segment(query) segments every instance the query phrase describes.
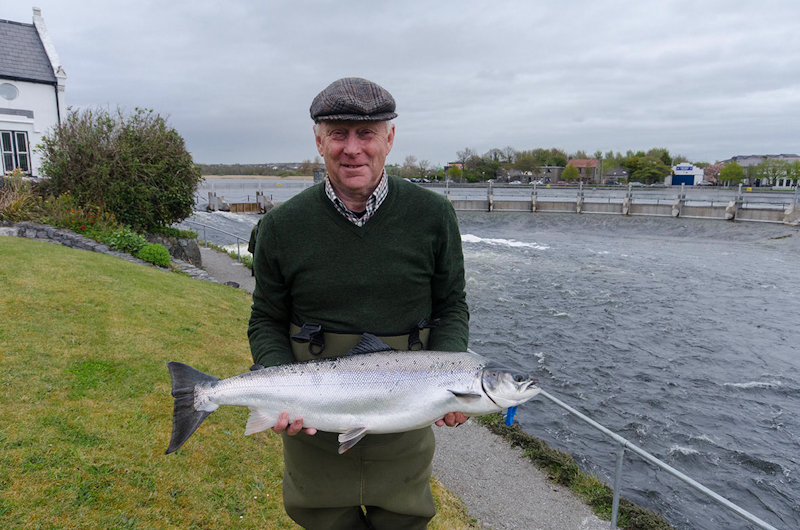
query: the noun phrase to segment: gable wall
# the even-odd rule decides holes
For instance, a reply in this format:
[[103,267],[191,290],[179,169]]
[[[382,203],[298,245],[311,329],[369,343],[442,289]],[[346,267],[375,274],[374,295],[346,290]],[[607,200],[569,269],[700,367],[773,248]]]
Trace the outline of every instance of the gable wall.
[[[56,87],[52,85],[9,80],[0,77],[0,84],[7,83],[14,85],[20,93],[15,100],[6,100],[0,96],[0,131],[24,131],[28,133],[28,141],[33,149],[31,155],[31,163],[32,175],[40,176],[41,159],[35,147],[41,140],[44,134],[48,132],[58,124],[58,110],[56,104]],[[16,111],[15,115],[3,111]],[[29,117],[33,113],[33,118]]]

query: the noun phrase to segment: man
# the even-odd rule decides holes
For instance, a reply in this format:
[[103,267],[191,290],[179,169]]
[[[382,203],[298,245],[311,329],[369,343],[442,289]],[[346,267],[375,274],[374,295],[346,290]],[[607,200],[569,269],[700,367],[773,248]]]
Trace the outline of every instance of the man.
[[[461,241],[455,211],[444,197],[386,174],[383,164],[393,145],[395,128],[390,120],[396,117],[394,99],[384,88],[362,78],[346,78],[334,82],[315,98],[310,108],[317,148],[325,163],[328,175],[323,183],[310,188],[263,216],[258,234],[254,262],[256,285],[248,334],[255,365],[267,366],[345,354],[366,331],[378,336],[397,349],[467,350],[468,322]],[[286,410],[272,430],[283,435],[285,466],[283,488],[285,510],[297,523],[309,529],[398,528],[424,528],[436,512],[429,486],[434,439],[431,427],[399,434],[369,435],[347,452],[339,456],[337,433],[316,432],[313,426],[304,429],[302,420]],[[455,411],[436,423],[453,426],[467,419]]]

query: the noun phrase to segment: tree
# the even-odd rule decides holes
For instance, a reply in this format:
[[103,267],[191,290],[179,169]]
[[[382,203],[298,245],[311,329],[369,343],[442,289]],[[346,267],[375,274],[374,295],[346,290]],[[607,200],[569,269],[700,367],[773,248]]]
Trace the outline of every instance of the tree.
[[477,156],[477,152],[473,149],[467,147],[464,150],[456,152],[457,157],[457,161],[461,163],[465,171],[467,168],[467,161],[474,156]]
[[735,185],[743,182],[745,175],[744,169],[737,162],[733,161],[723,166],[719,173],[719,177],[720,181]]
[[800,182],[800,161],[793,161],[787,165],[786,172],[786,176],[790,179],[794,180],[797,186]]
[[313,164],[310,159],[304,159],[301,163],[298,169],[298,173],[304,176],[308,176],[313,174]]
[[587,159],[589,158],[587,154],[584,150],[578,150],[575,154],[573,158],[582,159]]
[[578,168],[572,165],[568,165],[561,174],[561,178],[566,181],[574,181],[578,179],[580,174]]
[[462,170],[457,166],[450,166],[446,172],[447,177],[451,180],[456,181],[461,179],[463,175]]
[[506,146],[502,151],[505,158],[505,162],[511,164],[516,160],[517,153],[516,149],[510,146]]
[[502,150],[498,148],[491,148],[486,154],[482,155],[485,160],[490,161],[500,162],[504,155]]
[[777,159],[765,158],[756,168],[756,178],[767,180],[767,182],[761,182],[762,185],[767,183],[774,184],[778,178],[786,176],[788,165],[786,161]]
[[419,173],[421,177],[427,177],[432,167],[431,161],[424,159],[418,162]]
[[704,168],[704,180],[712,183],[716,183],[719,179],[720,173],[725,164],[724,162],[719,162],[709,165]]
[[152,111],[137,108],[133,114],[126,117],[121,109],[111,112],[105,109],[76,111],[71,110],[62,122],[43,138],[38,148],[42,154],[42,171],[48,178],[48,192],[59,195],[69,192],[82,205],[102,205],[121,222],[139,231],[148,231],[180,221],[192,214],[194,205],[194,193],[202,175],[185,146],[183,138],[159,115]]
[[634,157],[637,161],[634,170],[629,173],[630,177],[629,180],[650,184],[651,183],[663,181],[665,177],[671,173],[670,167],[664,164],[661,159],[646,157]]
[[535,174],[540,172],[540,165],[538,160],[532,156],[528,155],[524,155],[517,158],[513,165],[513,168],[525,172],[530,172]]
[[405,158],[402,168],[402,175],[406,177],[411,177],[419,175],[419,169],[417,163],[417,159],[414,155],[410,155]]
[[649,151],[646,155],[647,157],[652,158],[659,159],[666,166],[670,168],[673,164],[672,158],[667,148],[654,148]]

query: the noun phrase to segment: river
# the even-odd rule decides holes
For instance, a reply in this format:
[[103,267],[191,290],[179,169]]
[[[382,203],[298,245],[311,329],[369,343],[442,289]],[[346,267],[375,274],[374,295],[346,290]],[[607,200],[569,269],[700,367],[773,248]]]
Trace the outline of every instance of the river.
[[[471,312],[471,349],[499,361],[534,372],[544,389],[777,528],[800,528],[800,488],[797,477],[800,446],[800,229],[783,225],[705,220],[601,215],[459,212],[466,268],[468,301]],[[622,496],[663,514],[677,529],[751,528],[744,521],[638,457],[628,454],[624,466]],[[582,468],[612,484],[616,448],[604,437],[546,400],[535,400],[521,407],[515,418],[527,432],[574,456]],[[247,238],[258,216],[199,212],[191,219]],[[234,241],[209,234],[208,239],[220,245]]]

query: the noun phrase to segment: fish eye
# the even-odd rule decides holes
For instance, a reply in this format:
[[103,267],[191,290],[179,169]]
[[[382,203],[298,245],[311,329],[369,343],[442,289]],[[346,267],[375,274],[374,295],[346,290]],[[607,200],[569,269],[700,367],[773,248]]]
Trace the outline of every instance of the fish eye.
[[523,375],[519,374],[515,374],[513,377],[514,381],[521,383],[521,382],[525,381],[525,377]]

